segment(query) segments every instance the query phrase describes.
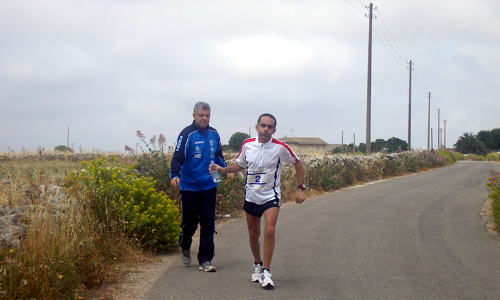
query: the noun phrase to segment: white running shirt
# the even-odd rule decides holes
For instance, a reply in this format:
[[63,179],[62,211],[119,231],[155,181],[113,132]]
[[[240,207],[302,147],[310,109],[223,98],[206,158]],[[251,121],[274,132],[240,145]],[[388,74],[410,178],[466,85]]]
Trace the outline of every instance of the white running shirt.
[[273,138],[266,143],[259,143],[257,138],[250,138],[245,140],[238,155],[234,160],[239,166],[246,169],[247,173],[245,188],[245,201],[251,202],[260,205],[272,200],[276,199],[281,200],[280,182],[282,167],[282,163],[294,164],[300,160],[286,143],[280,141]]

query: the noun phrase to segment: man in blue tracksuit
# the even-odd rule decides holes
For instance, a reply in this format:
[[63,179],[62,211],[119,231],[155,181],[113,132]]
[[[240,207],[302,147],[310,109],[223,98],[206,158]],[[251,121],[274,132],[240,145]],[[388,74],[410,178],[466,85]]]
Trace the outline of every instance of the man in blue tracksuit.
[[192,242],[192,237],[200,223],[200,239],[198,257],[199,269],[206,272],[213,272],[217,269],[210,263],[214,256],[214,239],[217,184],[209,171],[210,164],[214,163],[222,166],[226,166],[221,148],[220,136],[216,130],[209,126],[211,109],[208,103],[199,102],[194,106],[193,123],[182,130],[178,137],[175,151],[171,163],[171,170],[170,174],[171,184],[174,188],[179,188],[181,197],[182,232],[179,238],[179,244],[182,249],[182,261],[186,266],[191,263],[190,249]]

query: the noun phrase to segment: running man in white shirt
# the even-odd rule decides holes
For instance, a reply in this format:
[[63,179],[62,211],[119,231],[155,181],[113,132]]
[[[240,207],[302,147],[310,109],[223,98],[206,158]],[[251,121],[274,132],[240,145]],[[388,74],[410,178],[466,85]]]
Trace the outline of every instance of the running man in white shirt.
[[[216,169],[222,174],[239,172],[246,169],[247,173],[245,192],[244,211],[245,209],[249,236],[250,247],[255,259],[251,281],[261,283],[262,287],[272,289],[274,284],[271,278],[270,267],[275,245],[275,228],[277,221],[281,198],[280,181],[283,163],[294,164],[298,183],[298,190],[296,194],[297,203],[301,203],[306,200],[304,180],[304,172],[302,163],[286,143],[277,140],[272,137],[276,130],[276,119],[273,115],[265,113],[259,117],[256,127],[258,137],[245,140],[238,155],[235,159],[235,164],[224,168],[216,165]],[[260,223],[263,214],[265,219],[264,232],[263,261],[261,255],[259,239],[261,232]]]

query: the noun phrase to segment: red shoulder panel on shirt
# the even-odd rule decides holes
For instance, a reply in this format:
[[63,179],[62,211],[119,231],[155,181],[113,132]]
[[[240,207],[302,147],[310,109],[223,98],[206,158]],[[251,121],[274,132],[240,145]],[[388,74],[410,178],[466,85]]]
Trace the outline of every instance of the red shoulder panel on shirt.
[[255,137],[253,138],[248,138],[243,141],[242,145],[238,154],[234,159],[235,161],[240,155],[243,147],[246,143],[255,142],[256,138]]
[[281,145],[281,146],[285,147],[285,148],[295,160],[297,162],[299,160],[298,158],[288,145],[284,142],[278,140],[274,138],[272,139],[272,143]]

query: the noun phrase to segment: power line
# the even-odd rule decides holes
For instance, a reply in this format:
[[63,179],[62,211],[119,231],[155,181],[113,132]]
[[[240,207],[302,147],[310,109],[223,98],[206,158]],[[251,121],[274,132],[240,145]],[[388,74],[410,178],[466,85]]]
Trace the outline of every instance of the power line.
[[417,135],[412,135],[412,137],[418,137],[427,136],[427,133],[423,134]]
[[387,36],[387,35],[383,29],[380,25],[379,22],[377,22],[375,23],[383,35],[386,41],[389,45],[394,53],[398,56],[399,60],[397,58],[398,62],[405,64],[406,61],[404,57],[400,55],[396,49],[394,48],[393,44],[389,39]]
[[379,9],[379,13],[378,14],[385,28],[386,28],[389,35],[396,46],[406,59],[406,60],[410,60],[405,54],[399,46],[393,37],[386,25],[385,22],[382,17]]
[[364,14],[365,12],[360,9],[350,2],[351,1],[345,0],[348,4],[349,4],[354,8],[360,12]]
[[[403,65],[407,63],[405,63],[404,59],[401,58],[396,51],[392,46],[386,36],[385,37],[386,40],[389,44],[393,50],[393,51],[392,53],[382,38],[377,31],[375,31],[377,35],[381,41],[384,46],[394,59]],[[395,56],[394,55],[393,52],[400,57],[399,58]],[[381,33],[385,35],[384,31],[382,30],[381,29]],[[380,27],[377,22],[375,23]]]
[[[379,37],[381,40],[384,46],[393,57],[394,58],[400,63],[404,65],[405,65],[407,60],[409,60],[395,41],[392,35],[383,20],[380,21],[382,21],[382,25],[378,22],[375,23],[383,36],[384,39],[376,32]],[[388,48],[386,44],[388,44],[392,50],[392,51]],[[396,56],[392,55],[394,53]],[[395,46],[392,45],[394,44]]]
[[427,96],[427,90],[425,89],[424,88],[422,83],[420,79],[419,73],[418,73],[416,69],[415,71],[416,71],[415,73],[416,77],[415,75],[417,86],[423,94],[423,95]]

